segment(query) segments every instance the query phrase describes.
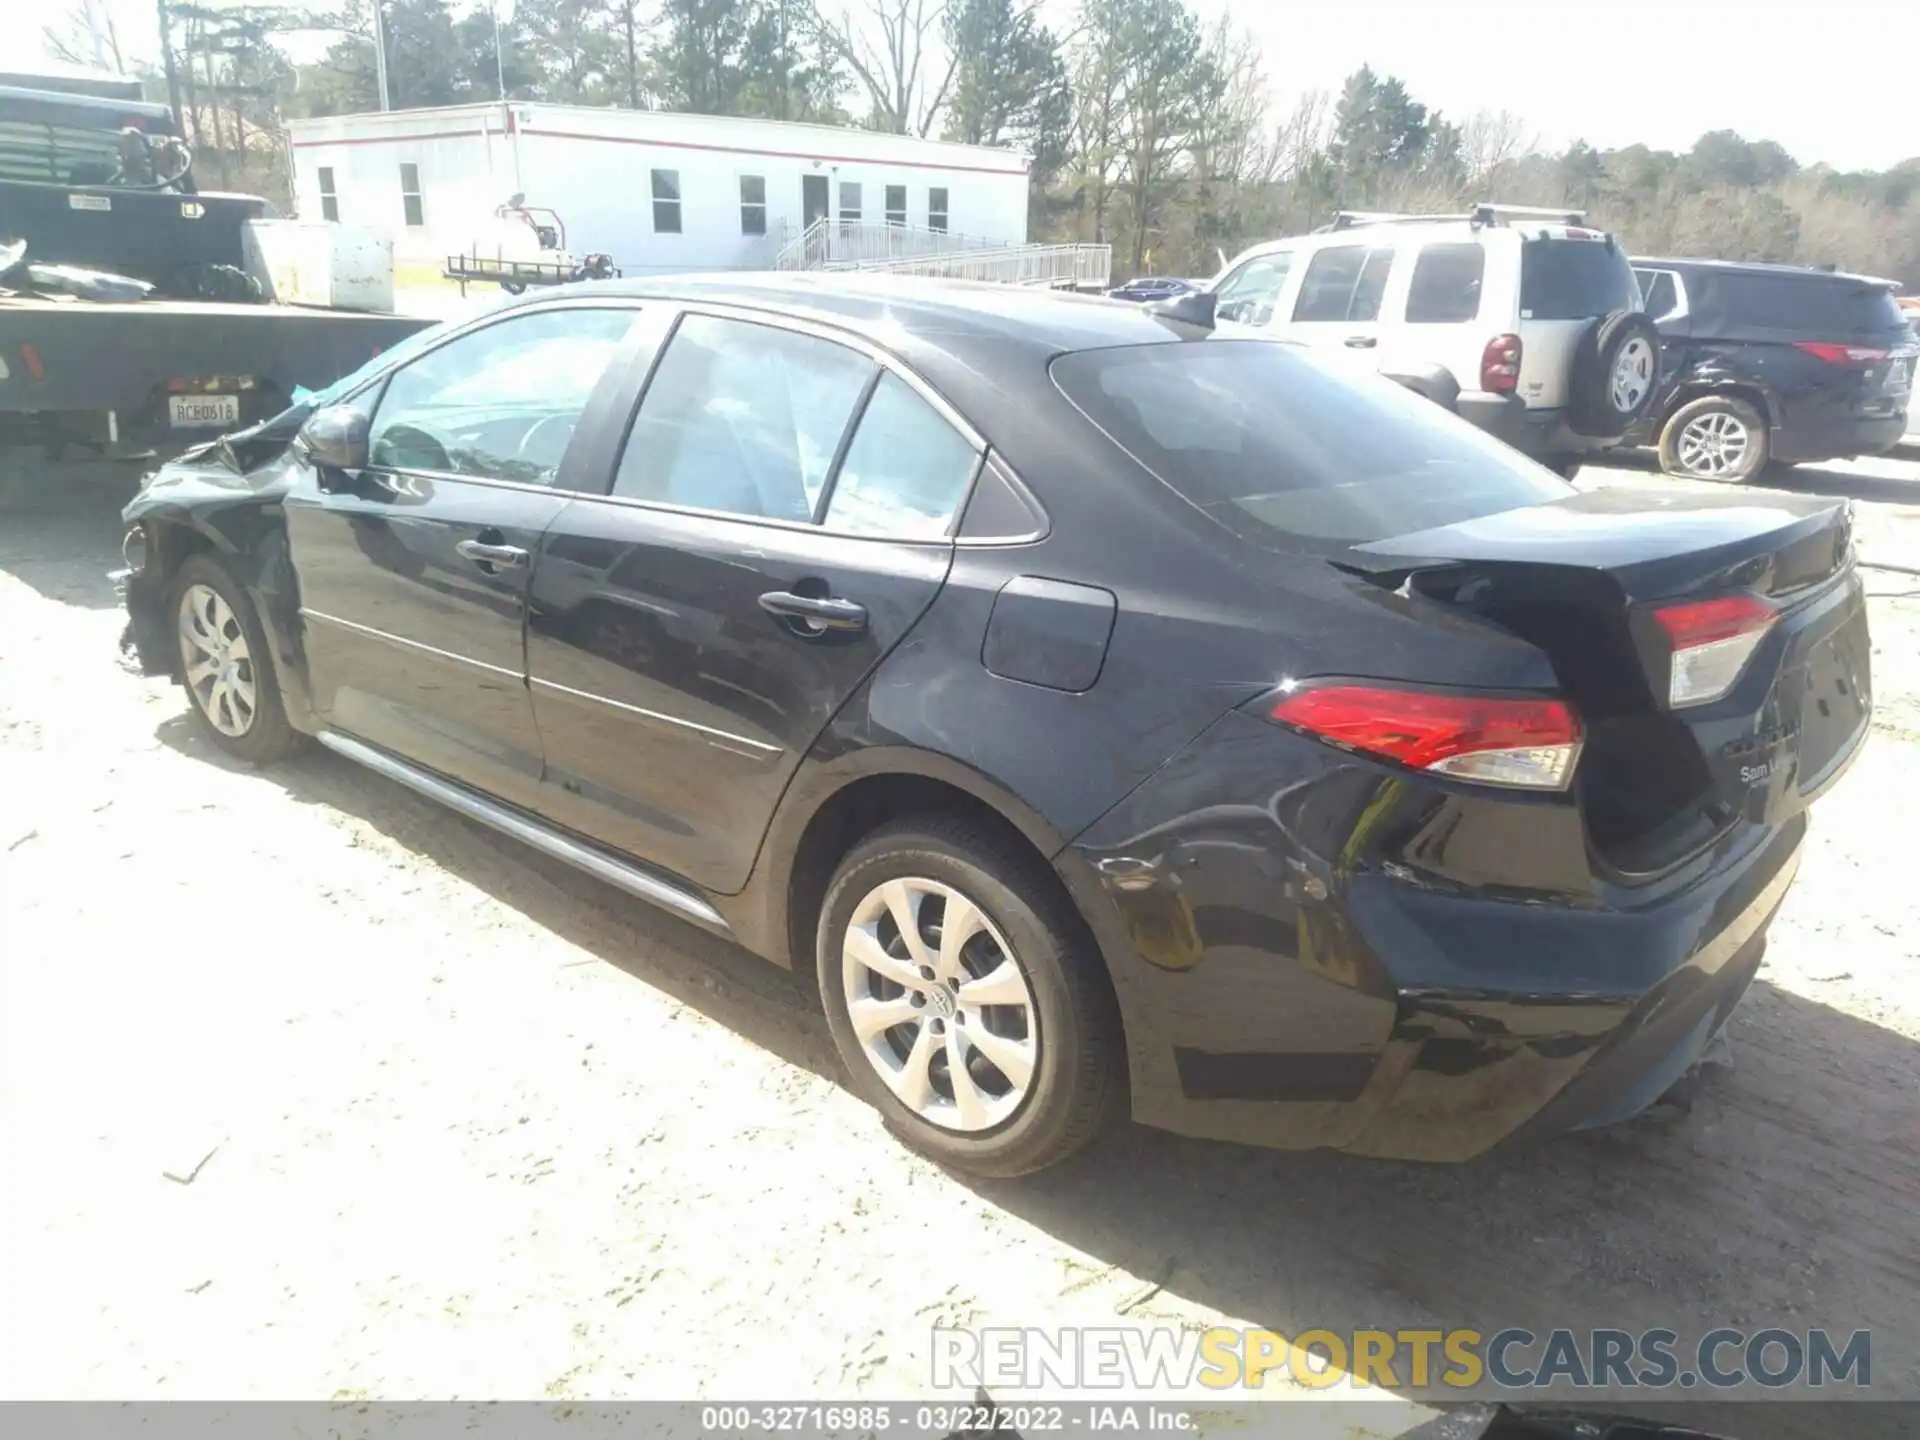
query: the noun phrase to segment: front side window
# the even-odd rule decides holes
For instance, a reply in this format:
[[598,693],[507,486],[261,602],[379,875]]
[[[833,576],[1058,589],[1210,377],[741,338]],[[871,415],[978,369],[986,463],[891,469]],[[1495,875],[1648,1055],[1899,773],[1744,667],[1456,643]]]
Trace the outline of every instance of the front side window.
[[903,185],[887,185],[884,195],[887,224],[897,226],[905,226],[907,222],[907,187]]
[[929,189],[929,203],[928,228],[937,232],[946,232],[949,227],[949,193],[946,187],[934,187]]
[[654,232],[658,234],[677,234],[682,232],[681,193],[679,171],[653,168],[650,172],[650,181]]
[[334,171],[331,167],[319,167],[317,173],[322,218],[328,221],[336,222],[340,219]]
[[400,167],[401,183],[405,224],[409,227],[420,227],[424,225],[424,208],[418,166],[412,163],[402,163]]
[[939,412],[896,374],[883,374],[864,412],[833,484],[824,521],[827,528],[854,534],[914,539],[935,539],[947,534],[964,499],[978,461],[976,449]]
[[379,468],[418,470],[535,484],[551,484],[588,400],[638,314],[631,310],[565,309],[512,317],[451,341],[394,372],[374,411],[370,437],[370,463]]
[[1216,287],[1216,316],[1221,319],[1251,325],[1263,325],[1269,322],[1290,270],[1293,257],[1291,252],[1279,252],[1250,259],[1232,272]]
[[758,236],[767,234],[766,182],[763,176],[748,175],[739,177],[742,235]]
[[741,515],[805,522],[812,519],[849,422],[878,367],[868,357],[832,341],[752,322],[693,315],[680,323],[646,390],[619,465],[612,493],[629,498]]
[[856,182],[841,182],[839,186],[839,217],[842,224],[857,224],[862,218],[862,186]]
[[1218,338],[1068,353],[1053,361],[1053,381],[1082,415],[1153,475],[1232,533],[1263,548],[1318,553],[1565,497],[1572,488],[1497,440],[1386,379],[1354,375],[1350,366],[1307,347]]
[[1411,279],[1405,318],[1410,323],[1464,323],[1478,318],[1486,259],[1484,247],[1476,242],[1429,245],[1419,252]]
[[1297,322],[1367,322],[1377,319],[1394,251],[1354,245],[1324,248],[1314,255],[1307,268],[1292,319]]

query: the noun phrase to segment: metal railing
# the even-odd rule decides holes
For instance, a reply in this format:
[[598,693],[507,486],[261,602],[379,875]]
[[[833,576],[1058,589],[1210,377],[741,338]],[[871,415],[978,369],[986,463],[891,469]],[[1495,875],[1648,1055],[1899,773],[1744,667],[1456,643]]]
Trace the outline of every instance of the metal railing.
[[885,273],[1032,286],[1105,290],[1111,281],[1112,249],[1110,244],[1061,243],[1011,246],[957,251],[942,254],[868,261],[846,267],[865,273]]
[[787,240],[775,254],[772,269],[797,270],[846,268],[878,261],[903,260],[958,251],[1003,247],[1006,241],[918,227],[860,222],[843,222],[824,216]]

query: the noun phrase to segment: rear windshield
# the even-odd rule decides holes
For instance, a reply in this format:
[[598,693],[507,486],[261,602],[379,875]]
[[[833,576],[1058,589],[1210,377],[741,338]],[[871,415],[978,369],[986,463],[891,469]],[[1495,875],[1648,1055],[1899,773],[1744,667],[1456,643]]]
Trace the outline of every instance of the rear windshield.
[[1898,330],[1906,324],[1891,289],[1831,278],[1729,271],[1716,276],[1717,288],[1728,317],[1737,324],[1836,338]]
[[1565,497],[1572,487],[1516,452],[1393,382],[1362,371],[1351,361],[1272,341],[1214,339],[1075,352],[1056,358],[1053,380],[1077,409],[1168,486],[1240,537],[1267,548],[1321,552]]
[[1640,309],[1640,296],[1628,258],[1620,247],[1598,240],[1549,238],[1526,241],[1522,250],[1520,318],[1535,320],[1586,320],[1621,310]]

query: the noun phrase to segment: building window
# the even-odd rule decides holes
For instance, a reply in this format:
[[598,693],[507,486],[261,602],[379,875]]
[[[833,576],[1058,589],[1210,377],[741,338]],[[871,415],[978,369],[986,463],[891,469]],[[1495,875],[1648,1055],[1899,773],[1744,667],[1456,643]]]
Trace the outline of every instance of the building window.
[[904,227],[907,223],[907,187],[903,185],[887,185],[884,192],[886,221],[889,225]]
[[929,189],[928,229],[939,232],[946,232],[948,228],[948,218],[949,210],[948,189],[943,186]]
[[759,236],[767,233],[766,191],[765,180],[762,176],[744,175],[739,178],[741,217],[741,231],[743,235]]
[[336,222],[340,219],[334,171],[331,167],[319,167],[317,174],[322,218],[327,221]]
[[401,163],[400,171],[405,224],[409,227],[420,227],[424,225],[423,203],[418,166],[412,163]]
[[855,224],[860,222],[862,215],[862,202],[861,185],[856,182],[842,182],[839,187],[839,218],[842,224]]
[[679,175],[676,170],[654,169],[650,171],[653,218],[653,229],[656,234],[677,234],[682,232],[681,197]]

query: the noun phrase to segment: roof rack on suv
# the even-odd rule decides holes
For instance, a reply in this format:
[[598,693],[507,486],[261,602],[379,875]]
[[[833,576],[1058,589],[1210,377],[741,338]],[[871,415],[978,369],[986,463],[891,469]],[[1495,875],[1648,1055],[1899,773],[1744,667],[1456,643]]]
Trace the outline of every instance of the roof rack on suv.
[[1534,207],[1481,202],[1468,212],[1423,215],[1389,212],[1353,211],[1337,211],[1329,224],[1318,228],[1312,233],[1325,233],[1378,224],[1427,223],[1468,223],[1477,227],[1497,225],[1515,220],[1530,219],[1583,227],[1586,222],[1586,211],[1567,207]]

